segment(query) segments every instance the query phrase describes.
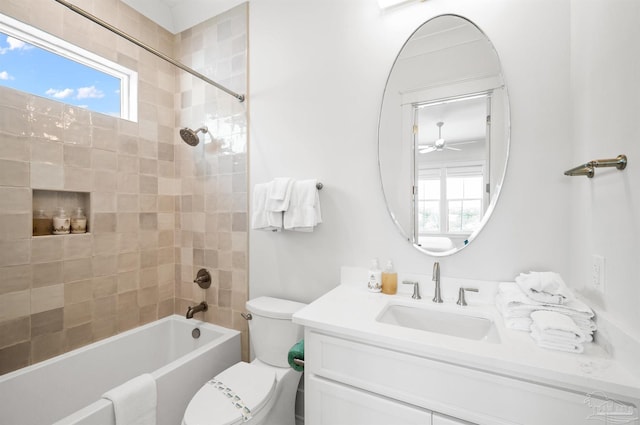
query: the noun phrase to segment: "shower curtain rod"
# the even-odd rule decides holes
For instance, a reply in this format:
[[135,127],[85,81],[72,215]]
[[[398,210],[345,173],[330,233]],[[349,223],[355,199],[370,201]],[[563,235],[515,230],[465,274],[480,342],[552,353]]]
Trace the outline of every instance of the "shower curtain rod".
[[54,0],[97,24],[118,35],[133,43],[147,51],[200,79],[210,84],[232,96],[242,103],[245,99],[245,96],[237,93],[219,84],[200,73],[192,69],[157,50],[151,47],[104,21],[82,9],[64,0]]

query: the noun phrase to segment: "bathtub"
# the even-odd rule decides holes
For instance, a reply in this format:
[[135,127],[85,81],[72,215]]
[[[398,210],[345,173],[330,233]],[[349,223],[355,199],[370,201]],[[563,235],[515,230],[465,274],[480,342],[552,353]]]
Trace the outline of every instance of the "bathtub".
[[[112,402],[101,398],[105,392],[143,373],[151,373],[157,384],[157,425],[180,425],[183,413],[190,399],[205,382],[221,371],[241,360],[240,332],[187,318],[174,315],[2,376],[0,376],[0,425],[115,425]],[[195,339],[191,336],[194,328],[200,329],[200,337]]]

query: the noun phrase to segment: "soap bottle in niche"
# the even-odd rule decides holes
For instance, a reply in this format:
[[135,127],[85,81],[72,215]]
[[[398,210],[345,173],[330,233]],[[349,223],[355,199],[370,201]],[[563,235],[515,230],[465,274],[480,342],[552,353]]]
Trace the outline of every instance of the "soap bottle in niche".
[[381,275],[382,287],[382,293],[392,295],[397,293],[397,274],[394,270],[392,261],[390,259],[386,265]]
[[71,217],[70,225],[71,227],[71,233],[76,234],[86,233],[87,224],[87,220],[82,208],[78,207],[74,212]]
[[51,235],[52,231],[52,219],[46,215],[44,210],[40,209],[41,210],[34,211],[33,220],[33,236]]
[[368,272],[368,290],[372,292],[380,292],[382,288],[381,285],[381,271],[379,267],[378,259],[372,259],[371,266]]
[[53,215],[53,234],[57,235],[64,234],[70,234],[70,219],[63,208],[58,208],[57,212]]

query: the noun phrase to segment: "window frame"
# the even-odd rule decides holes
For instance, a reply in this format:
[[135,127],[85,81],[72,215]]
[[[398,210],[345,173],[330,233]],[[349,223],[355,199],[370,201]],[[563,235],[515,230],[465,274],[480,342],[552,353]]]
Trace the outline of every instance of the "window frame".
[[[0,13],[0,31],[10,36],[85,66],[107,74],[120,80],[120,118],[136,122],[138,118],[138,73],[135,71],[59,38],[51,34]],[[92,112],[101,113],[93,110],[87,109]],[[29,93],[39,96],[35,93]]]

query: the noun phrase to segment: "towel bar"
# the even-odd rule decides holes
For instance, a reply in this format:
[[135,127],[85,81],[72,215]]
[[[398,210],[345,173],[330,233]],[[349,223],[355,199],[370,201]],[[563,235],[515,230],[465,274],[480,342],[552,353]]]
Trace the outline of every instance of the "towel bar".
[[625,170],[628,161],[626,155],[622,154],[612,159],[605,159],[593,160],[584,164],[578,166],[564,172],[565,175],[570,176],[579,176],[586,175],[589,179],[593,177],[595,173],[594,169],[601,167],[615,167],[619,170]]

